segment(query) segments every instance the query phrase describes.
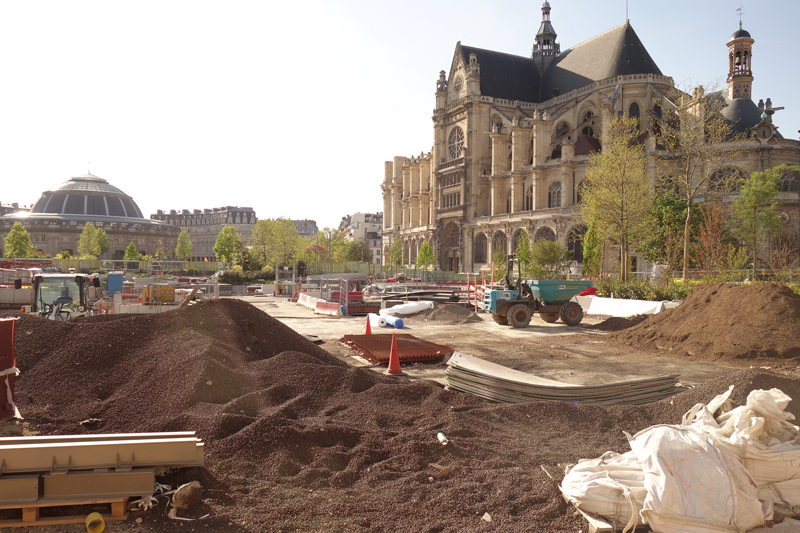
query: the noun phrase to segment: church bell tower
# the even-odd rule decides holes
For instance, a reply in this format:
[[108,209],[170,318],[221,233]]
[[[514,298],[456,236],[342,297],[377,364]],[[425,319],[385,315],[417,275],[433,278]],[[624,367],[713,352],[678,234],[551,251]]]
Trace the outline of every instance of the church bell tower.
[[752,45],[754,41],[746,30],[742,29],[742,25],[740,21],[738,30],[733,33],[727,44],[729,55],[729,70],[727,78],[729,98],[733,99],[742,98],[751,98],[753,77],[751,68],[752,52]]
[[560,46],[556,41],[557,35],[550,20],[550,5],[548,1],[545,1],[542,7],[542,21],[536,36],[532,51],[532,57],[535,61],[540,73],[545,71],[552,61],[560,52]]

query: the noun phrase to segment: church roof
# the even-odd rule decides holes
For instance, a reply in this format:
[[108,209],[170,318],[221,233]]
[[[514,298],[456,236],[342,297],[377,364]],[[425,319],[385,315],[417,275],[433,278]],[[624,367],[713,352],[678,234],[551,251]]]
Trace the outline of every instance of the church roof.
[[470,54],[475,53],[481,70],[480,75],[480,82],[481,94],[497,97],[528,102],[537,102],[541,84],[539,72],[534,62],[531,58],[465,46],[461,46],[462,56],[464,64],[468,64]]
[[463,63],[468,64],[470,54],[475,52],[481,71],[481,94],[499,98],[537,103],[551,99],[554,95],[553,91],[558,88],[558,94],[563,94],[600,80],[626,74],[662,74],[628,21],[560,53],[544,73],[540,74],[535,61],[531,58],[460,45]]
[[[739,98],[731,99],[726,89],[710,95],[723,100],[723,104],[720,110],[721,113],[731,126],[733,133],[743,133],[759,124],[762,120],[761,114],[762,112],[751,98]],[[775,138],[783,138],[781,134],[776,131]]]
[[540,97],[542,101],[553,97],[553,92],[556,88],[559,94],[564,94],[593,82],[622,75],[639,74],[662,74],[628,21],[571,48],[564,51],[556,57],[544,74]]

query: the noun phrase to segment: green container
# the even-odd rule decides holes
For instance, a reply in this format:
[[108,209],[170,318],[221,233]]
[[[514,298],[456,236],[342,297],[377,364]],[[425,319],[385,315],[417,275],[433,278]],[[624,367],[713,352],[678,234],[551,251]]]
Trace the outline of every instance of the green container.
[[556,303],[565,302],[584,290],[592,286],[592,281],[576,280],[532,280],[528,282],[534,298],[539,301],[545,303]]

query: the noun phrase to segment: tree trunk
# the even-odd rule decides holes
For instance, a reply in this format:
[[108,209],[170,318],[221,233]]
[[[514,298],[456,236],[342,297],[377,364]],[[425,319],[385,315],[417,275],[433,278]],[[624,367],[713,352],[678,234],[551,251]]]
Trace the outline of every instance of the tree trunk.
[[684,281],[688,278],[689,253],[691,226],[691,221],[693,210],[693,204],[691,198],[687,204],[687,215],[685,223],[684,234],[683,266],[682,276]]

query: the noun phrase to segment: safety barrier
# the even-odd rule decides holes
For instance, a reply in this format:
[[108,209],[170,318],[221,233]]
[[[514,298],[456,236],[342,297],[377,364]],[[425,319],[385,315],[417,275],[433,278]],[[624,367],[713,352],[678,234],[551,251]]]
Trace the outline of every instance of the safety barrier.
[[319,314],[339,317],[343,315],[339,304],[335,302],[329,302],[318,300],[315,305],[314,312],[315,314]]

